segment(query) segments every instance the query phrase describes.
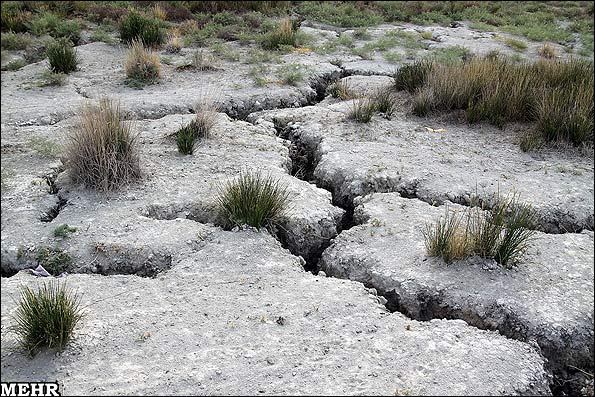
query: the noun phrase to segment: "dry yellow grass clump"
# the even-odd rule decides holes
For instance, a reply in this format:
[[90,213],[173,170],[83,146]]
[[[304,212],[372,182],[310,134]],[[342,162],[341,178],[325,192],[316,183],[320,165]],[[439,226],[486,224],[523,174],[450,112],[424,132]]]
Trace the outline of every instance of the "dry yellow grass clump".
[[87,104],[83,106],[78,123],[71,131],[68,136],[65,161],[70,177],[74,182],[83,184],[87,187],[103,191],[114,190],[140,177],[140,159],[137,139],[137,135],[133,133],[131,124],[124,120],[124,114],[118,104],[104,98],[98,105]]
[[156,53],[146,48],[141,41],[134,40],[124,62],[124,67],[127,77],[134,82],[146,84],[155,82],[160,77],[161,69],[160,58]]

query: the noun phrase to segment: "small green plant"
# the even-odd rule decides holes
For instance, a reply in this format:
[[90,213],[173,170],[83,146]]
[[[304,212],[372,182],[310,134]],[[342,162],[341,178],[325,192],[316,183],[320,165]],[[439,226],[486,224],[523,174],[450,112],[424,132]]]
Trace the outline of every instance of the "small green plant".
[[266,86],[269,81],[266,77],[266,75],[268,72],[268,68],[264,65],[256,65],[251,67],[248,74],[253,80],[255,86],[260,87]]
[[295,86],[299,83],[303,81],[304,77],[304,73],[303,66],[299,64],[289,64],[281,66],[277,70],[277,74],[280,79],[282,83]]
[[155,18],[146,17],[135,11],[130,11],[128,15],[121,20],[119,28],[121,42],[132,43],[140,40],[145,46],[152,47],[162,44],[164,38],[164,34],[161,28],[161,23]]
[[400,68],[398,70],[393,77],[395,81],[395,86],[397,90],[405,90],[412,93],[424,85],[427,78],[433,67],[433,63],[428,60],[421,60],[410,64],[404,65]]
[[83,317],[79,296],[69,291],[65,283],[53,280],[43,284],[35,291],[26,286],[21,288],[21,296],[14,316],[15,324],[14,330],[20,345],[30,356],[34,356],[38,351],[45,347],[62,351],[70,339],[75,328]]
[[226,44],[222,43],[216,43],[211,46],[212,51],[221,58],[229,61],[236,62],[240,60],[240,56],[238,52],[237,52],[230,46]]
[[197,140],[210,138],[212,130],[216,123],[217,119],[217,106],[210,100],[204,99],[197,105],[195,110],[196,114],[195,118],[188,124],[182,127],[175,133],[178,150],[181,154],[187,155],[192,154]]
[[156,82],[160,76],[161,68],[159,56],[156,53],[145,47],[141,41],[133,41],[130,50],[124,62],[124,68],[129,84],[131,83],[136,86],[141,86],[147,84],[152,84]]
[[383,54],[384,59],[388,62],[393,63],[398,63],[402,62],[403,58],[403,54],[402,54],[398,52],[395,51],[391,52],[387,52]]
[[50,66],[50,70],[55,73],[62,73],[67,74],[77,70],[78,60],[77,53],[69,39],[65,38],[60,38],[49,44],[46,51]]
[[102,191],[113,190],[125,184],[137,179],[141,176],[139,151],[137,139],[137,135],[133,133],[131,124],[124,120],[124,115],[119,105],[103,98],[98,106],[89,104],[83,106],[78,123],[75,128],[69,130],[65,155],[66,167],[72,180],[76,183],[81,183],[88,187]]
[[231,225],[241,226],[246,224],[257,228],[274,226],[282,217],[288,206],[289,200],[289,195],[286,187],[270,175],[264,176],[258,172],[241,172],[237,178],[219,187],[217,202],[220,215]]
[[70,233],[74,233],[77,229],[73,227],[71,227],[67,224],[61,224],[55,228],[53,232],[55,238],[56,237],[63,237],[61,238],[67,237]]
[[182,47],[182,43],[179,35],[177,34],[170,34],[169,36],[168,34],[168,39],[165,48],[166,52],[172,54],[176,54],[180,52]]
[[52,275],[56,276],[64,272],[67,268],[72,262],[72,259],[68,252],[56,248],[42,247],[37,250],[36,257],[36,261],[46,269]]
[[103,42],[107,44],[112,44],[116,43],[116,39],[112,36],[108,30],[102,26],[100,26],[100,27],[92,32],[90,36],[90,40],[93,42]]
[[29,46],[33,42],[30,34],[26,33],[2,32],[1,37],[1,48],[4,50],[23,50]]
[[375,113],[377,109],[376,104],[373,99],[369,98],[361,98],[353,101],[347,117],[352,120],[362,123],[366,123],[370,122]]
[[208,53],[203,50],[193,51],[193,53],[190,61],[177,66],[178,69],[194,69],[200,71],[210,71],[218,69],[215,65],[215,59],[212,55]]

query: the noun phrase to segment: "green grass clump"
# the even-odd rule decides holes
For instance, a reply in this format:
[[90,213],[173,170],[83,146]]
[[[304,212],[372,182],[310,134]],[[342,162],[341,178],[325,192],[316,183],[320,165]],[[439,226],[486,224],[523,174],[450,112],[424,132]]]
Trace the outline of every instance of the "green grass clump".
[[26,286],[21,288],[21,296],[14,317],[16,324],[14,329],[20,345],[30,356],[34,356],[38,351],[45,347],[62,351],[70,339],[75,328],[83,317],[80,305],[80,297],[76,294],[71,293],[67,288],[65,283],[61,284],[57,281],[51,281],[43,284],[35,291]]
[[295,26],[289,18],[285,18],[280,23],[278,27],[274,30],[264,34],[261,41],[261,46],[266,50],[277,50],[284,46],[295,46],[298,35]]
[[178,150],[181,154],[188,155],[193,153],[196,142],[201,139],[207,139],[211,137],[212,129],[215,125],[217,120],[217,106],[210,100],[203,100],[195,107],[196,117],[189,123],[181,128],[175,133]]
[[145,46],[152,47],[162,44],[164,39],[164,33],[161,27],[161,23],[155,18],[146,17],[135,11],[130,11],[128,15],[121,20],[119,28],[121,42],[130,43],[137,41],[141,41]]
[[50,70],[55,73],[62,73],[66,74],[77,70],[78,60],[76,49],[73,46],[69,39],[65,38],[61,38],[54,41],[47,46],[46,53],[50,66]]
[[370,122],[377,110],[375,102],[370,98],[359,98],[361,99],[354,100],[350,109],[347,117],[352,120],[362,123],[366,123]]
[[22,50],[26,48],[30,45],[32,41],[32,37],[27,33],[2,32],[1,37],[1,48],[4,50]]
[[265,176],[258,172],[241,172],[237,178],[220,187],[217,202],[220,215],[231,225],[239,226],[246,225],[258,228],[267,226],[272,227],[281,219],[288,206],[289,198],[287,187],[282,185],[278,180],[269,175]]
[[67,224],[61,224],[54,229],[53,233],[54,237],[67,237],[70,233],[74,233],[77,229],[73,227],[71,227]]
[[433,224],[427,224],[424,233],[425,245],[429,256],[442,257],[446,263],[475,255],[485,258],[492,258],[505,268],[510,268],[517,264],[526,252],[535,233],[532,229],[536,221],[536,214],[530,206],[519,202],[514,194],[511,198],[503,199],[496,199],[490,211],[485,211],[479,207],[470,208],[465,211],[453,212],[446,208],[446,214]]
[[395,88],[398,90],[405,90],[412,93],[425,84],[426,79],[432,69],[433,65],[431,61],[427,60],[421,60],[410,64],[404,65],[394,74],[395,84]]
[[139,150],[138,146],[137,135],[133,133],[131,124],[124,121],[124,114],[119,105],[105,99],[100,101],[98,106],[89,104],[83,105],[78,124],[69,131],[65,155],[66,167],[72,180],[76,183],[81,183],[90,188],[102,191],[114,190],[141,177]]
[[382,88],[384,89],[379,89],[373,94],[371,98],[374,104],[376,111],[383,113],[386,117],[390,118],[394,113],[396,109],[396,100],[394,95],[391,89],[387,88]]
[[36,256],[36,261],[46,269],[52,275],[56,276],[64,272],[67,268],[72,262],[72,259],[68,252],[56,248],[42,247],[37,251]]
[[49,11],[44,11],[39,14],[30,22],[29,29],[32,33],[38,36],[48,34],[55,38],[66,38],[75,44],[79,43],[81,30],[79,22],[75,20],[69,20]]
[[10,31],[18,33],[29,31],[29,25],[32,18],[32,14],[30,11],[24,10],[20,2],[13,2],[5,1],[2,2],[1,15],[1,23],[2,31]]

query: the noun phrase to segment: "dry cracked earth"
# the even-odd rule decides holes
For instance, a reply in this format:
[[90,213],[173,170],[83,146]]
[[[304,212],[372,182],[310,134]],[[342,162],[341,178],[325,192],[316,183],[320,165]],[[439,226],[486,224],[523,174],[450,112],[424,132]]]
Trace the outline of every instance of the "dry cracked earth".
[[[46,66],[46,60],[2,75],[2,361],[1,381],[58,380],[66,395],[161,394],[248,394],[543,395],[582,390],[585,372],[593,372],[594,158],[556,149],[524,154],[517,145],[518,134],[527,126],[511,124],[501,130],[487,124],[467,125],[453,114],[423,119],[410,115],[408,95],[400,93],[400,106],[390,119],[377,115],[366,125],[346,119],[351,103],[325,96],[327,85],[339,78],[356,90],[365,91],[392,85],[393,64],[346,55],[340,68],[328,61],[337,56],[289,52],[281,62],[305,64],[307,78],[295,87],[276,84],[253,88],[246,64],[222,61],[217,71],[181,71],[165,64],[161,82],[138,91],[123,85],[123,46],[93,43],[77,46],[81,64],[63,87],[33,87],[29,84]],[[422,233],[425,223],[438,219],[447,204],[466,207],[476,193],[515,192],[539,212],[536,237],[524,261],[511,271],[476,257],[449,265],[426,255]],[[106,196],[71,184],[60,160],[50,149],[63,142],[81,104],[108,96],[121,102],[141,136],[143,180]],[[45,281],[21,270],[37,266],[35,254],[40,247],[57,247],[72,256],[67,283],[81,294],[86,315],[64,353],[42,352],[31,360],[16,349],[11,327],[20,285],[38,285]],[[214,208],[218,185],[247,169],[273,174],[289,187],[291,205],[276,234],[247,228],[224,230]],[[180,156],[170,135],[193,118],[193,105],[205,92],[214,97],[220,108],[213,138],[199,145],[192,156]],[[461,28],[428,28],[443,39],[431,45],[465,45],[477,54],[505,46],[488,34]],[[323,42],[337,32],[306,21],[300,28]],[[78,229],[66,238],[55,238],[52,231],[62,223]],[[412,24],[369,29],[375,35],[391,29],[416,29]],[[535,56],[537,45],[532,42],[526,56]],[[191,53],[183,49],[180,60]]]

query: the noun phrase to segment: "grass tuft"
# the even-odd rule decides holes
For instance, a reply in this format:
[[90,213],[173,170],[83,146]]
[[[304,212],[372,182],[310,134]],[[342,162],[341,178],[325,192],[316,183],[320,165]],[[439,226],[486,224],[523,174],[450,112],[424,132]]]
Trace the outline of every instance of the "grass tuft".
[[161,68],[159,56],[151,50],[146,48],[141,41],[133,41],[129,52],[124,62],[124,67],[127,78],[135,85],[153,84],[157,81],[160,75]]
[[46,50],[46,54],[48,58],[50,66],[50,70],[54,73],[62,73],[66,74],[77,70],[78,60],[77,53],[69,39],[64,38],[60,38],[49,44]]
[[297,38],[297,32],[295,27],[293,23],[290,18],[284,18],[280,23],[276,29],[272,31],[267,33],[262,37],[261,44],[262,47],[267,50],[275,50],[279,49],[283,46],[295,46]]
[[544,43],[538,50],[538,54],[542,57],[546,59],[555,59],[557,56],[555,48],[550,44],[548,43]]
[[83,317],[80,305],[80,297],[67,289],[66,284],[54,280],[43,284],[35,291],[26,286],[22,287],[20,299],[14,317],[16,324],[14,330],[20,345],[30,356],[34,356],[38,351],[45,347],[62,351],[72,336],[75,327]]
[[343,101],[347,100],[354,99],[356,96],[353,90],[349,86],[346,81],[339,80],[334,83],[328,87],[328,92],[333,98],[337,98]]
[[124,120],[124,115],[119,105],[106,99],[102,99],[98,106],[87,104],[83,106],[78,125],[68,134],[68,143],[66,153],[66,165],[72,180],[78,183],[83,183],[86,187],[103,191],[114,190],[141,177],[139,151],[137,137],[132,131],[131,125]]
[[122,18],[119,28],[121,42],[132,43],[136,41],[141,41],[145,46],[152,47],[162,44],[164,38],[164,34],[159,21],[152,18],[146,17],[135,11],[130,11],[128,15]]
[[397,90],[405,90],[412,93],[416,91],[420,87],[424,85],[427,78],[433,67],[433,63],[428,60],[420,60],[411,64],[403,65],[393,76],[395,80],[395,86]]
[[370,122],[377,110],[375,102],[370,98],[359,98],[361,99],[354,100],[348,114],[348,118],[355,121],[362,123],[366,123]]
[[521,260],[529,246],[531,240],[535,233],[533,229],[536,219],[536,214],[530,206],[519,202],[514,194],[511,198],[496,199],[490,211],[485,211],[479,207],[470,208],[465,211],[453,212],[447,206],[445,215],[433,224],[427,224],[423,234],[427,252],[429,256],[440,257],[447,263],[475,255],[485,258],[492,258],[505,268],[511,268]]
[[241,172],[237,178],[220,187],[217,202],[220,215],[231,225],[236,226],[249,225],[257,228],[274,226],[281,218],[288,207],[289,197],[286,186],[281,185],[279,181],[270,175],[264,176],[259,172]]
[[207,139],[211,137],[212,129],[216,123],[217,119],[217,109],[214,103],[209,100],[204,100],[196,106],[196,117],[188,124],[179,129],[175,134],[178,151],[182,154],[187,155],[192,154],[197,140],[202,139]]

